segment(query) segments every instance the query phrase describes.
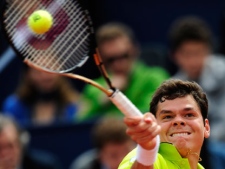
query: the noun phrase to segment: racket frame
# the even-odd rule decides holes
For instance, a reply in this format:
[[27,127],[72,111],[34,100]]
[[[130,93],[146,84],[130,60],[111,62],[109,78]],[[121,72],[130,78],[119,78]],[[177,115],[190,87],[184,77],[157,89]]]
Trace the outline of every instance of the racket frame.
[[[40,71],[55,74],[61,75],[67,77],[76,79],[80,80],[97,88],[106,94],[109,98],[125,116],[129,117],[138,116],[144,116],[124,94],[114,87],[112,85],[105,68],[97,48],[95,52],[95,50],[94,46],[97,46],[96,43],[94,36],[94,31],[92,32],[91,37],[89,56],[94,56],[94,58],[95,62],[99,69],[102,75],[107,83],[109,87],[109,89],[104,88],[103,86],[92,80],[83,76],[72,73],[70,73],[71,69],[70,71],[60,72],[50,71],[37,65],[32,63],[29,59],[24,58],[22,55],[17,49],[13,43],[8,36],[6,29],[5,31],[5,27],[4,18],[5,20],[4,13],[6,4],[5,0],[3,0],[2,5],[3,3],[2,7],[1,22],[3,26],[3,32],[11,47],[12,47],[16,54],[22,58],[24,63],[31,67]],[[81,9],[87,12],[86,14],[90,23],[91,24],[92,24],[92,20],[88,14],[88,10],[84,9]],[[93,25],[91,25],[92,27],[93,29]],[[82,4],[81,7],[83,7]]]

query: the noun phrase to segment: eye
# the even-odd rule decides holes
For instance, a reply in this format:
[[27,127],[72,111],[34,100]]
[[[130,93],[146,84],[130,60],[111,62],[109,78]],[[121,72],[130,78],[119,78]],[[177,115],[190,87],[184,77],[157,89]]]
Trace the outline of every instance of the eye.
[[193,113],[189,113],[184,116],[186,117],[194,117],[194,114]]
[[166,115],[165,117],[164,115],[162,119],[171,119],[173,117],[170,115]]

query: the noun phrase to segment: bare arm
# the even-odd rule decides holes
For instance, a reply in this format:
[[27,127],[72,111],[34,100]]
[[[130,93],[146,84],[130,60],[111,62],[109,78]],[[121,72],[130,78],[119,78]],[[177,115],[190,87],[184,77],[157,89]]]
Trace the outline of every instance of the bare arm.
[[[157,122],[154,116],[150,113],[146,113],[143,117],[125,118],[124,121],[128,128],[127,129],[127,134],[137,143],[145,150],[153,150],[156,146],[157,141],[156,136],[159,135],[161,128],[157,123]],[[145,166],[138,161],[138,158],[133,165],[132,168],[133,169],[154,169],[153,164],[149,165],[150,166]],[[157,152],[153,153],[156,155]],[[147,158],[149,157],[144,157]]]

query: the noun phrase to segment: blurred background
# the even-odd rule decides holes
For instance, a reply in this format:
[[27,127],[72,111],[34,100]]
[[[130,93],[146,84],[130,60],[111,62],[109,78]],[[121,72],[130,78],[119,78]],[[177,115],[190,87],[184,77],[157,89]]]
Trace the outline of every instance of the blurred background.
[[[143,56],[141,57],[149,64],[156,64],[165,66],[171,73],[174,73],[174,68],[167,64],[166,55],[167,55],[168,43],[167,38],[168,30],[172,22],[179,17],[187,15],[195,15],[200,17],[208,23],[214,35],[213,37],[215,42],[215,50],[219,51],[223,41],[225,15],[225,2],[222,0],[209,1],[211,0],[200,0],[196,1],[192,0],[186,0],[182,1],[176,0],[169,2],[164,0],[152,1],[142,0],[138,1],[134,0],[122,0],[124,1],[116,0],[112,1],[108,0],[99,0],[87,1],[94,23],[95,29],[104,24],[111,21],[119,21],[125,23],[133,29],[141,45],[145,50],[142,52],[147,52],[164,57],[164,58],[149,57]],[[0,50],[1,58],[0,81],[1,89],[5,89],[0,91],[0,102],[2,102],[5,97],[14,90],[19,78],[18,73],[22,63],[19,58],[15,57],[11,58],[11,53],[7,50],[9,46],[3,35],[1,33],[1,46]],[[86,74],[93,78],[100,76],[98,70],[94,65],[89,69],[93,69],[93,71],[87,71],[86,67],[83,67],[78,73],[87,75]],[[5,62],[3,57],[8,54],[9,55],[5,60],[11,60]],[[78,85],[81,90],[83,83]],[[90,64],[91,61],[86,64]]]
[[[170,58],[169,52],[168,35],[168,31],[173,21],[180,17],[188,15],[194,15],[203,19],[209,26],[213,33],[213,48],[214,52],[224,54],[225,52],[225,0],[173,0],[171,1],[165,0],[87,0],[86,1],[92,17],[95,29],[98,28],[104,24],[112,21],[116,21],[124,23],[132,28],[142,49],[140,57],[148,66],[160,66],[166,69],[172,77],[177,71],[177,68]],[[25,126],[31,136],[30,146],[34,148],[45,150],[54,154],[59,158],[64,169],[68,168],[74,159],[83,152],[93,147],[90,137],[91,129],[94,123],[89,121],[78,124],[70,122],[47,126]],[[21,69],[23,64],[19,57],[17,57],[10,47],[3,33],[1,31],[0,38],[0,99],[1,111],[3,102],[7,97],[15,91],[21,77]],[[77,73],[92,78],[98,78],[100,75],[91,57],[90,58],[83,67],[75,71]],[[83,82],[69,79],[73,87],[80,92],[82,91],[85,85]]]

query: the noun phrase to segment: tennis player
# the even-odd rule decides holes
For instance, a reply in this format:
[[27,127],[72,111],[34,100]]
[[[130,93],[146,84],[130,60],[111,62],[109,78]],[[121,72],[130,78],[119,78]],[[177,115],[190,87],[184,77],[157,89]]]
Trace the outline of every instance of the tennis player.
[[180,168],[185,169],[204,169],[198,162],[202,159],[199,157],[204,138],[209,138],[210,130],[209,122],[207,118],[208,110],[208,102],[205,94],[199,85],[194,82],[183,81],[175,79],[164,82],[156,91],[150,104],[150,113],[146,113],[143,118],[138,117],[130,118],[125,118],[125,123],[127,126],[127,134],[135,141],[139,144],[136,149],[129,153],[120,164],[119,169],[176,169]]

